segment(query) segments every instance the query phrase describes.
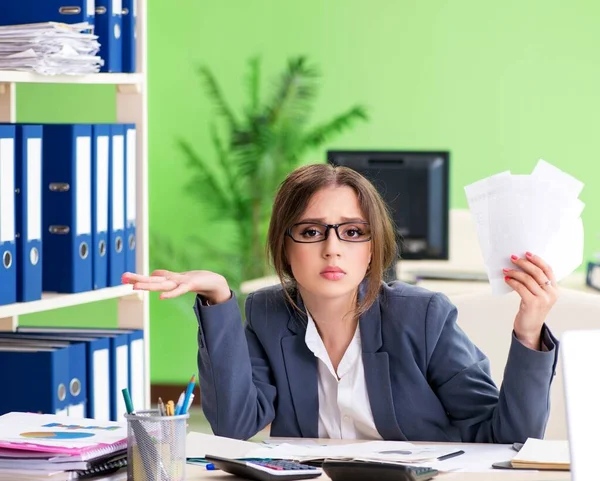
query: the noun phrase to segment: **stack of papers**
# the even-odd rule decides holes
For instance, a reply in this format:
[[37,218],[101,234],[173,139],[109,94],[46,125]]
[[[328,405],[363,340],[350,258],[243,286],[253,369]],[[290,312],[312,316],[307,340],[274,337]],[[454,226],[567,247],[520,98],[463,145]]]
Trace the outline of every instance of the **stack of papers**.
[[417,445],[408,442],[392,441],[365,441],[345,443],[319,444],[313,440],[299,439],[293,442],[284,442],[280,444],[259,444],[200,433],[189,433],[187,437],[186,457],[204,457],[208,454],[232,458],[261,458],[290,459],[303,462],[310,461],[321,461],[325,459],[343,459],[413,464],[431,462],[441,457],[458,451],[457,446],[437,445]]
[[529,438],[519,452],[511,461],[513,467],[519,469],[558,470],[570,470],[570,464],[569,446],[568,441],[544,440]]
[[90,23],[68,24],[52,22],[33,24],[4,26],[0,27],[0,70],[12,70],[31,71],[45,75],[77,75],[94,73],[98,72],[103,64],[101,57],[97,56],[100,46],[97,36],[91,33],[92,29]]
[[64,480],[75,479],[83,473],[93,469],[97,472],[126,465],[127,439],[127,429],[124,424],[112,422],[99,422],[92,419],[80,419],[50,415],[14,412],[0,416],[0,479],[18,480],[23,479],[49,479]]
[[416,445],[408,442],[392,441],[367,441],[349,444],[333,445],[313,445],[305,444],[301,445],[284,443],[279,445],[259,448],[250,452],[245,456],[260,458],[294,459],[301,462],[314,461],[321,461],[328,459],[373,461],[403,464],[415,464],[436,461],[441,457],[456,453],[456,449],[441,445]]
[[469,207],[474,218],[478,237],[493,295],[499,295],[511,292],[512,288],[505,283],[502,268],[516,268],[509,258],[513,254],[523,258],[527,250],[541,257],[553,269],[557,282],[569,275],[583,262],[583,224],[580,216],[585,206],[578,197],[585,184],[543,160],[539,160],[531,175],[512,175],[508,170],[465,187]]

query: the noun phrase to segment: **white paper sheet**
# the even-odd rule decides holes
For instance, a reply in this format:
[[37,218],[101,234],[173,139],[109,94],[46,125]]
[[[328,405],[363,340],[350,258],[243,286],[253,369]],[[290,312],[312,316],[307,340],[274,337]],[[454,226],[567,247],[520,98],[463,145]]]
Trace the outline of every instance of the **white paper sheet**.
[[247,457],[248,453],[260,447],[260,444],[207,434],[195,432],[191,432],[187,434],[186,443],[186,457],[205,457],[206,454],[232,458]]
[[392,441],[368,441],[345,444],[317,445],[284,443],[276,446],[270,445],[250,451],[247,456],[260,458],[267,457],[286,459],[293,459],[301,461],[327,459],[351,459],[384,461],[402,463],[417,463],[435,460],[439,457],[455,451],[444,445],[416,445],[408,442]]
[[503,268],[516,269],[510,259],[511,255],[523,257],[528,250],[541,257],[553,269],[557,282],[572,273],[583,261],[583,226],[580,216],[585,206],[578,197],[583,187],[582,182],[543,160],[539,160],[531,175],[513,175],[508,171],[483,179],[465,187],[468,204],[474,219],[480,245],[493,294],[499,295],[511,292],[512,288],[504,281]]

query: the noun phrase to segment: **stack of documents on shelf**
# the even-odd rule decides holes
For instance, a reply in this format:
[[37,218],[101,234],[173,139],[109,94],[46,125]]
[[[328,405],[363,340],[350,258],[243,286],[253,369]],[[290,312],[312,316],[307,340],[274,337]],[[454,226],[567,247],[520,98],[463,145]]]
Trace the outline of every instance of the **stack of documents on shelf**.
[[584,208],[583,202],[578,197],[585,184],[543,160],[539,160],[531,175],[513,175],[508,171],[500,173],[465,187],[470,210],[474,218],[480,245],[493,294],[498,295],[511,292],[512,288],[504,281],[503,268],[515,269],[516,265],[511,262],[511,255],[524,257],[527,251],[539,256],[553,269],[557,282],[569,275],[581,264],[583,257],[583,224],[580,216]]
[[32,24],[0,26],[0,69],[31,71],[45,75],[71,74],[76,75],[94,73],[98,72],[104,61],[97,54],[100,47],[97,36],[91,33],[92,29],[90,23],[67,24],[52,22]]
[[45,415],[13,412],[0,417],[0,479],[18,480],[23,479],[50,479],[69,480],[93,473],[100,473],[116,470],[126,465],[127,439],[127,429],[125,424],[110,422],[98,422],[92,419],[77,419],[60,417],[55,415]]
[[544,440],[529,438],[519,452],[511,461],[512,466],[517,469],[561,470],[570,470],[570,462],[569,445],[568,441]]

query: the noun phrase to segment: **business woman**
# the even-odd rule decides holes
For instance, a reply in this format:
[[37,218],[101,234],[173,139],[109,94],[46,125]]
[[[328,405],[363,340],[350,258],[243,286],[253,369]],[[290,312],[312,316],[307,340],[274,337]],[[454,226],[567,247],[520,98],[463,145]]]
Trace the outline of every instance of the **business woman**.
[[225,278],[213,272],[197,271],[178,273],[162,270],[148,276],[126,273],[123,280],[138,289],[161,292],[163,300],[191,292],[197,293],[194,309],[198,319],[198,362],[203,409],[215,434],[246,440],[271,423],[271,436],[379,439],[392,440],[512,443],[543,436],[549,412],[549,391],[556,365],[558,344],[543,322],[559,295],[552,271],[537,255],[511,256],[515,268],[505,271],[505,280],[522,298],[515,318],[510,350],[501,390],[493,384],[487,358],[457,326],[457,310],[444,295],[398,282],[382,283],[382,273],[394,261],[395,245],[393,227],[384,204],[374,187],[364,177],[347,168],[321,164],[302,167],[291,173],[280,187],[275,200],[268,235],[268,245],[273,265],[283,284],[253,292],[246,301],[246,327]]

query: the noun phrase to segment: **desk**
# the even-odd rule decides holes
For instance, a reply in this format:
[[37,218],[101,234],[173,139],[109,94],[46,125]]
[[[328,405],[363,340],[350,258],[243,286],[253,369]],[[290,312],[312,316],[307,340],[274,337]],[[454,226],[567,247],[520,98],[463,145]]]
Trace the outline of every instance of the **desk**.
[[[506,471],[498,470],[497,472],[481,473],[451,473],[441,474],[434,478],[435,481],[503,481],[566,481],[570,480],[570,473],[566,472]],[[208,471],[204,468],[197,466],[186,465],[186,471],[187,475],[185,480],[190,481],[217,480],[225,481],[227,479],[233,480],[242,479],[220,471]],[[317,481],[326,481],[331,479],[325,475],[318,478],[313,478]]]
[[[447,481],[566,481],[570,480],[570,472],[548,471],[525,471],[495,470],[488,472],[477,472],[443,473],[433,478],[433,480]],[[188,465],[186,467],[186,481],[219,480],[225,480],[229,478],[230,480],[242,479],[220,471],[207,471],[204,467]],[[347,440],[315,439],[314,441],[318,443],[329,444],[346,444],[354,442]],[[279,442],[294,441],[294,439],[282,438],[270,438]],[[313,478],[318,481],[326,481],[331,479],[327,476],[323,474],[320,478]],[[467,453],[469,446],[482,446],[480,445],[464,443],[464,449]],[[424,443],[427,444],[447,444],[445,443]],[[420,444],[418,441],[413,444]],[[449,443],[455,446],[456,443]]]

